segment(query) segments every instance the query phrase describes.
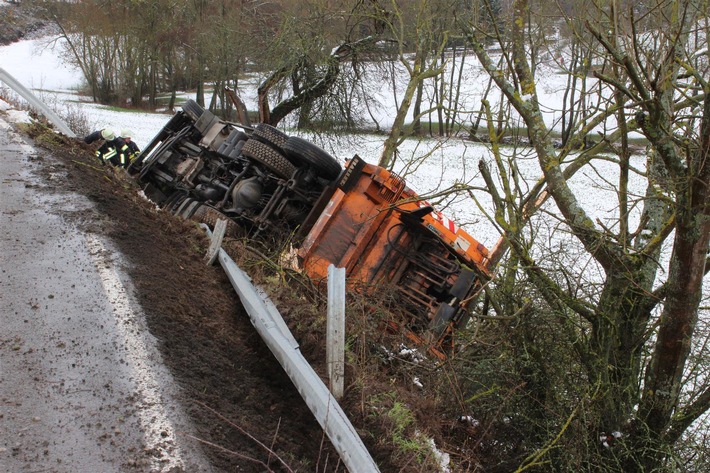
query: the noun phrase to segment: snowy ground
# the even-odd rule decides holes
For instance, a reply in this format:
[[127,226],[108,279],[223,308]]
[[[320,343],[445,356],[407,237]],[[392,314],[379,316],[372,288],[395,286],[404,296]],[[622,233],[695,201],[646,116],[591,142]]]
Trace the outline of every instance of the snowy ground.
[[[111,127],[117,132],[125,128],[132,129],[134,141],[144,147],[168,120],[170,114],[123,111],[90,103],[76,93],[83,80],[79,71],[66,65],[61,58],[62,51],[57,42],[50,39],[24,41],[0,48],[0,66],[57,110],[63,107],[78,108],[87,117],[91,128]],[[410,186],[422,195],[428,195],[457,183],[483,186],[478,171],[478,160],[491,158],[488,148],[482,145],[455,139],[445,141],[429,140],[409,140],[402,145],[396,170],[404,175]],[[377,162],[384,138],[379,135],[340,135],[324,140],[318,137],[312,138],[342,161],[357,154],[368,162]],[[449,203],[444,212],[465,227],[488,247],[493,247],[499,234],[470,199]],[[557,118],[556,111],[561,108],[559,92],[564,85],[564,76],[550,73],[545,75],[541,93],[541,102],[546,104],[546,120],[552,125]],[[610,185],[603,189],[596,187],[594,194],[587,193],[585,204],[597,217],[604,219],[614,211]],[[471,102],[470,108],[475,109],[485,80],[482,72],[471,65],[465,75],[468,86],[464,94]],[[540,175],[539,166],[529,150],[510,150],[528,178],[534,180]],[[383,127],[390,123],[395,111],[395,98],[380,94],[381,105],[376,112],[376,119]],[[597,175],[577,178],[577,185],[585,190],[600,180]],[[490,211],[490,204],[483,191],[476,194],[485,210]],[[430,156],[424,164],[406,166],[418,157]],[[242,90],[243,98],[247,101],[256,94],[248,90]],[[612,174],[616,171],[610,167],[607,171]],[[440,207],[447,204],[436,202]]]
[[[91,103],[76,93],[83,81],[80,71],[66,65],[61,58],[62,50],[58,43],[50,38],[22,41],[0,49],[0,66],[29,88],[33,89],[40,98],[57,110],[68,109],[78,110],[88,118],[90,129],[109,127],[118,132],[126,128],[132,130],[134,140],[141,146],[147,145],[169,118],[170,113],[147,113],[119,110]],[[478,171],[478,160],[490,160],[490,152],[486,146],[458,139],[440,140],[407,140],[400,148],[396,170],[404,176],[411,188],[426,196],[457,183],[483,187]],[[476,203],[469,199],[433,203],[451,218],[459,223],[490,249],[498,239],[499,234],[482,211],[490,212],[491,206],[486,194],[481,191],[474,194],[480,202]],[[579,175],[574,182],[575,188],[584,191],[584,207],[603,222],[615,215],[614,183],[617,170],[610,164],[601,164],[593,174]],[[381,135],[340,135],[333,137],[310,137],[342,162],[356,154],[369,162],[377,162],[385,137]],[[565,76],[550,71],[544,74],[540,89],[540,101],[545,104],[546,121],[552,126],[558,118],[557,114],[561,107],[560,91],[564,86]],[[465,75],[467,87],[463,94],[469,102],[468,109],[477,109],[486,77],[469,61]],[[525,178],[531,183],[540,176],[539,166],[531,150],[510,148],[503,151],[520,166]],[[375,117],[381,126],[387,126],[394,115],[396,98],[380,92],[381,105],[375,112]],[[242,96],[248,104],[256,95],[253,91],[242,89]],[[633,192],[642,194],[642,179],[632,182]],[[643,160],[639,157],[635,165],[642,168]],[[417,159],[427,156],[426,161],[421,162]]]

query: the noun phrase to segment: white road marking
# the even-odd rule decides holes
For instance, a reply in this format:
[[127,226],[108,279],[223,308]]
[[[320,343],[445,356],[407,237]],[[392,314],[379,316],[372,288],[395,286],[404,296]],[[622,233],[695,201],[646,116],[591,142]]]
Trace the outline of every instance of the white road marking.
[[175,438],[175,428],[163,407],[164,401],[160,393],[160,388],[154,368],[146,360],[155,360],[156,352],[147,345],[143,332],[144,326],[139,317],[131,308],[131,299],[122,283],[112,258],[108,257],[111,253],[99,238],[87,233],[86,238],[92,259],[101,279],[103,288],[113,308],[117,322],[116,326],[117,334],[122,340],[127,352],[125,360],[132,371],[141,405],[137,414],[145,436],[145,445],[153,454],[153,471],[168,472],[175,468],[184,468],[184,460]]

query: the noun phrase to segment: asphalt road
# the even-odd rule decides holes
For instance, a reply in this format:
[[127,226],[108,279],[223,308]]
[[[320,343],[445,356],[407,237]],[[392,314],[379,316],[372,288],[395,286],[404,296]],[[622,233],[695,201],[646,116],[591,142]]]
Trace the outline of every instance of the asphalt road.
[[32,174],[37,166],[51,167],[53,162],[14,131],[0,112],[0,323],[0,472],[181,472],[213,471],[197,445],[190,437],[191,427],[179,404],[180,395],[162,361],[154,341],[148,333],[140,308],[131,297],[131,285],[121,268],[121,256],[97,235],[82,232],[64,216],[81,211],[92,205],[81,196],[60,191],[61,167],[46,180]]

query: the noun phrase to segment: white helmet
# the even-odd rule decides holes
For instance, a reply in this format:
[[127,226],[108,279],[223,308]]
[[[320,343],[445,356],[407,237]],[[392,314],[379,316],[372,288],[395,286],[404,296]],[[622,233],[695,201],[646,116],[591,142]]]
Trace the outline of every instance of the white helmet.
[[132,131],[129,129],[122,129],[121,132],[120,136],[123,138],[132,138]]
[[115,135],[113,131],[108,128],[104,128],[103,130],[102,128],[101,134],[102,138],[107,141],[111,141],[115,139]]

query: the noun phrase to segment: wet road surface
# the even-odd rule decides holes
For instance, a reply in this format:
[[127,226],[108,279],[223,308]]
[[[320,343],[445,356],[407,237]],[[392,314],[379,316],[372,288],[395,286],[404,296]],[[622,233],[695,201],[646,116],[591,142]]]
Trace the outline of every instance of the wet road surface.
[[197,445],[189,438],[190,426],[178,402],[180,394],[172,382],[132,294],[131,283],[121,270],[121,259],[108,242],[71,224],[61,216],[88,208],[90,203],[78,195],[51,191],[63,176],[60,168],[44,182],[31,173],[36,166],[52,166],[50,158],[24,141],[0,115],[0,325],[0,472],[46,471],[51,472],[212,471]]

